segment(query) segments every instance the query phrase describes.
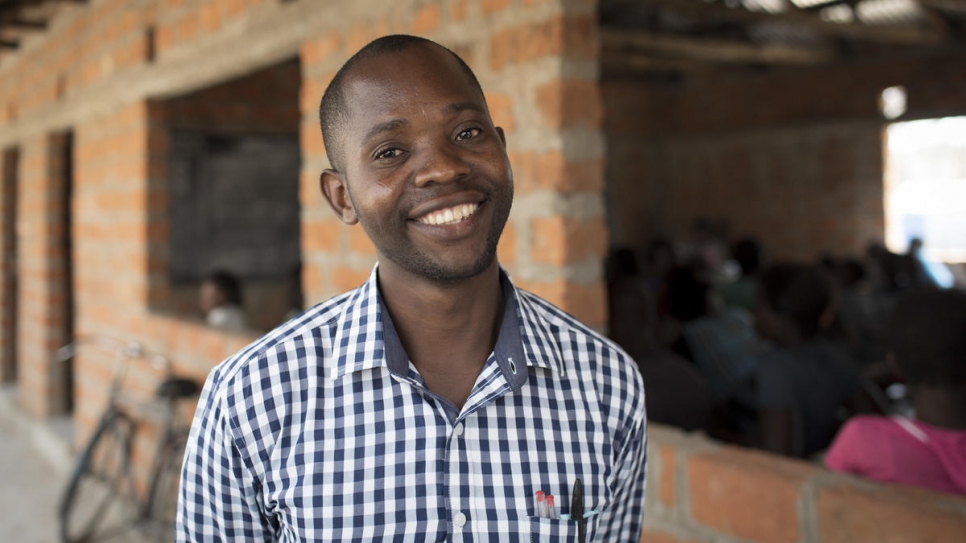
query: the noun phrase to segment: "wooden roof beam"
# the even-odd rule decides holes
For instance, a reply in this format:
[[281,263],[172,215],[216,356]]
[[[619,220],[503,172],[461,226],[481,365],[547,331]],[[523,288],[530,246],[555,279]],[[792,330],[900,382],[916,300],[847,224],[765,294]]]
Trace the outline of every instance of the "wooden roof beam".
[[818,16],[798,10],[779,13],[751,11],[740,7],[730,8],[720,3],[708,3],[703,0],[627,0],[639,5],[679,12],[700,20],[746,22],[782,22],[803,26],[825,34],[854,39],[887,43],[924,45],[940,43],[946,39],[947,33],[932,25],[927,27],[890,25],[868,25],[860,23],[837,23],[823,20]]
[[602,43],[605,53],[618,52],[629,54],[644,52],[665,56],[717,63],[775,64],[796,65],[825,63],[834,59],[836,53],[829,47],[807,47],[783,45],[759,45],[743,42],[665,35],[611,28],[604,28],[601,32]]
[[966,14],[966,0],[917,0],[919,4],[926,8],[953,13]]
[[36,19],[24,19],[16,18],[2,23],[3,26],[7,26],[19,29],[32,30],[45,30],[47,27],[47,21]]

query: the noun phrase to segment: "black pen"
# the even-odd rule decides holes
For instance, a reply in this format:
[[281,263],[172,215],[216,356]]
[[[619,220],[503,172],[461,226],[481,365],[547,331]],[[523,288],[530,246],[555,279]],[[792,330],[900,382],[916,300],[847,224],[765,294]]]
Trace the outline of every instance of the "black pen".
[[572,519],[577,521],[578,531],[578,542],[583,543],[585,538],[585,521],[583,507],[583,491],[581,478],[577,478],[574,484],[570,507],[570,515]]

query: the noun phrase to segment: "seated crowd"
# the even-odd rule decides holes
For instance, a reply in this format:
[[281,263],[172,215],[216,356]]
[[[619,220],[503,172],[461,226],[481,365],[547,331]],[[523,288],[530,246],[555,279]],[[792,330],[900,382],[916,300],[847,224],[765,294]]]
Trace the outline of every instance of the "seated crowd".
[[721,440],[824,463],[833,470],[878,480],[926,487],[966,495],[966,291],[938,286],[911,252],[902,256],[873,245],[862,260],[825,258],[820,262],[764,262],[760,245],[754,238],[740,239],[729,245],[711,235],[707,225],[697,224],[694,241],[686,245],[656,238],[640,254],[626,247],[613,251],[607,263],[611,337],[635,358],[645,381],[650,421],[702,432]]

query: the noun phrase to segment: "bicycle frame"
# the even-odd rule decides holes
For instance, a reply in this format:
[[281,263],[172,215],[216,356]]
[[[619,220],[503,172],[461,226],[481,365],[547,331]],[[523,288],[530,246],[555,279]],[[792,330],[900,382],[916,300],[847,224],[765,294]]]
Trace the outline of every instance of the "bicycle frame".
[[[156,499],[164,489],[160,488],[163,472],[170,467],[172,448],[180,444],[187,435],[188,425],[178,425],[178,400],[197,391],[197,382],[175,378],[171,362],[165,357],[148,353],[136,342],[125,343],[99,336],[88,336],[57,351],[56,357],[65,362],[76,355],[79,347],[91,345],[115,354],[107,402],[96,431],[85,449],[93,451],[94,444],[104,431],[118,433],[118,419],[128,420],[130,433],[120,443],[123,458],[116,479],[117,487],[110,486],[109,494],[132,506],[133,517],[128,528],[146,527],[153,518]],[[138,423],[149,420],[158,425],[160,432],[153,457],[148,460],[149,473],[143,493],[139,493],[133,479],[131,453]],[[147,363],[164,376],[161,384],[150,400],[130,398],[124,395],[124,385],[131,363],[136,359]],[[67,540],[67,524],[72,517],[74,494],[88,470],[91,459],[86,454],[81,457],[70,483],[61,511],[64,535]],[[99,516],[95,516],[93,522],[99,523]]]

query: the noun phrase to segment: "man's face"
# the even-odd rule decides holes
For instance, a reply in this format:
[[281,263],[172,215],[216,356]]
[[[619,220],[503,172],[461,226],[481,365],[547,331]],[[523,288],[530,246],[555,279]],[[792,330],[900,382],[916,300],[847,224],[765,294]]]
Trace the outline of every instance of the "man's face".
[[348,121],[344,135],[344,172],[327,171],[322,177],[323,193],[343,220],[351,225],[359,221],[379,252],[382,269],[402,272],[448,285],[475,276],[495,265],[496,246],[511,208],[513,192],[512,178],[502,130],[493,126],[483,98],[452,56],[440,47],[417,45],[401,51],[361,60],[354,65],[346,82]]

